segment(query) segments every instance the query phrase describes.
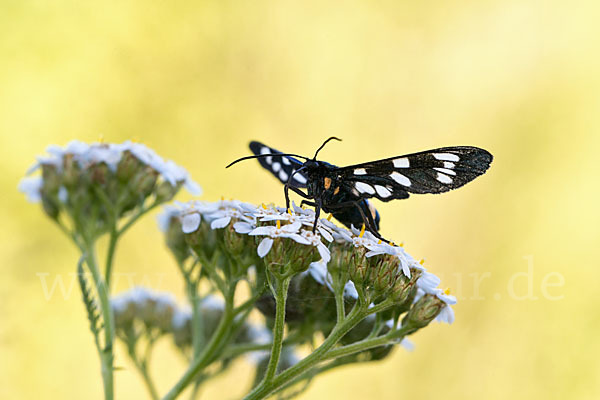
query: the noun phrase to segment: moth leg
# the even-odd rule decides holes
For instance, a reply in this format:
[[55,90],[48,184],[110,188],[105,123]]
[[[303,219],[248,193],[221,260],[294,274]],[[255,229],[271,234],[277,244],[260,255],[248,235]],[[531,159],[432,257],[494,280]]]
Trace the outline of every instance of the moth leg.
[[[370,212],[366,214],[370,225],[372,229],[369,228],[369,231],[372,233],[379,239],[380,239],[385,242],[388,243],[390,242],[388,241],[382,237],[381,236],[378,232],[376,228],[376,224],[371,213]],[[364,200],[363,200],[363,201],[367,202]]]
[[374,221],[370,215],[367,217],[360,206],[360,203],[356,201],[347,201],[349,202],[344,202],[333,205],[327,206],[331,209],[337,209],[344,208],[349,206],[353,206],[357,208],[362,218],[366,228],[370,232],[377,238],[389,244],[389,241],[384,238],[379,234],[375,228],[375,224]]
[[358,202],[354,202],[354,204],[358,209],[364,222],[365,222],[365,226],[369,232],[370,232],[378,239],[379,239],[384,242],[389,244],[390,242],[386,239],[382,237],[374,227],[375,226],[375,222],[373,220],[371,215],[369,213],[366,217],[363,211]]
[[316,231],[318,221],[321,209],[321,207],[320,200],[316,203],[315,216],[312,232],[314,234]]
[[306,199],[312,199],[309,196],[300,190],[294,187],[287,184],[284,185],[284,189],[286,204],[286,209],[290,209],[289,191],[290,189],[297,194]]
[[312,207],[316,207],[317,205],[316,203],[304,200],[302,200],[300,204],[300,208],[301,207],[304,205],[306,205]]

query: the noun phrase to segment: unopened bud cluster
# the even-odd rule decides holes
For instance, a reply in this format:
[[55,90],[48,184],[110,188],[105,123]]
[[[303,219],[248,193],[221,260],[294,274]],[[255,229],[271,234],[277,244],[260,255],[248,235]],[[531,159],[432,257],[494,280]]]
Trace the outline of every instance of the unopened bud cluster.
[[[189,306],[182,306],[178,305],[173,295],[167,292],[158,292],[142,287],[134,287],[134,288],[113,297],[111,301],[114,314],[117,335],[126,342],[135,341],[144,335],[157,336],[167,335],[171,336],[175,345],[183,351],[188,352],[192,345],[192,312]],[[224,306],[222,299],[209,295],[200,300],[198,314],[201,319],[202,335],[208,338],[214,333],[223,314]],[[240,343],[252,343],[267,344],[270,339],[270,331],[262,326],[245,322],[240,329],[235,342]]]
[[112,222],[137,207],[141,207],[148,198],[160,204],[170,200],[183,185],[192,193],[200,193],[200,187],[189,178],[187,171],[171,161],[165,161],[152,150],[141,144],[126,142],[119,144],[87,143],[72,141],[64,148],[54,145],[47,148],[48,156],[38,157],[37,163],[29,170],[28,175],[41,169],[41,176],[31,176],[23,179],[18,188],[27,195],[30,201],[41,202],[45,211],[51,218],[56,219],[63,213],[73,219],[73,230],[85,235],[93,235],[104,232]]

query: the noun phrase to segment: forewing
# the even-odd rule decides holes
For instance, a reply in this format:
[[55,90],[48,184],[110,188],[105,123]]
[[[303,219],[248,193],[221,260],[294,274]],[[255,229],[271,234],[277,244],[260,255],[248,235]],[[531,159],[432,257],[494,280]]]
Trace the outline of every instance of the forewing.
[[294,173],[297,170],[304,164],[292,156],[280,156],[281,152],[256,141],[252,141],[249,146],[252,152],[256,155],[268,155],[270,156],[258,158],[259,163],[279,179],[284,184],[288,182],[289,177],[293,174],[293,176],[290,182],[291,186],[298,188],[306,188],[307,179],[303,172]]
[[340,169],[340,174],[344,181],[363,198],[375,197],[384,201],[407,198],[410,193],[442,193],[462,186],[486,172],[493,158],[491,154],[485,150],[475,147],[459,146],[441,148],[345,167]]

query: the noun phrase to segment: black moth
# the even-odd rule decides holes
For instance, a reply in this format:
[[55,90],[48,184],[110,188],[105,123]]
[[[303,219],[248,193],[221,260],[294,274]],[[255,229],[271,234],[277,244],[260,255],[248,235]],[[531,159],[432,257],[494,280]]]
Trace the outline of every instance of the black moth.
[[[272,148],[255,141],[251,142],[249,147],[255,155],[241,158],[231,163],[227,167],[246,159],[257,158],[261,165],[277,177],[284,185],[286,208],[289,208],[289,189],[303,197],[301,204],[315,207],[316,214],[313,229],[314,233],[321,209],[330,214],[347,227],[359,227],[363,225],[376,237],[387,242],[378,232],[380,219],[379,213],[366,199],[375,198],[385,202],[396,199],[407,199],[410,193],[422,194],[427,193],[441,193],[460,187],[486,172],[493,158],[491,154],[484,149],[468,146],[446,147],[343,167],[338,167],[323,161],[316,160],[317,154],[331,140],[342,140],[331,136],[319,148],[312,159],[294,154],[282,153]],[[305,159],[303,163],[294,157]],[[299,189],[307,189],[305,193]]]

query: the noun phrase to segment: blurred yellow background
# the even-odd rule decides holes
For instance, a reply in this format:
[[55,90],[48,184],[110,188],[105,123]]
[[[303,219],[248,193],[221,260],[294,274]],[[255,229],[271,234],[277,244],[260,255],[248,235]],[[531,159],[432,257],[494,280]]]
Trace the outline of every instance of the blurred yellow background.
[[[487,149],[496,156],[489,173],[463,188],[440,196],[413,196],[408,200],[376,205],[382,215],[382,234],[404,245],[459,296],[452,326],[435,324],[414,336],[415,352],[400,349],[381,363],[341,369],[317,378],[302,399],[600,399],[598,267],[600,107],[600,7],[596,1],[466,0],[412,2],[382,1],[209,1],[201,2],[105,1],[92,6],[87,2],[4,1],[0,5],[0,182],[2,194],[0,248],[3,274],[0,283],[0,398],[102,399],[98,362],[77,285],[70,294],[45,297],[42,282],[74,272],[78,253],[36,206],[15,190],[20,177],[49,143],[66,144],[70,139],[116,142],[134,138],[187,168],[204,189],[203,199],[234,198],[252,202],[283,202],[282,186],[252,161],[225,171],[227,162],[249,153],[247,143],[254,138],[281,150],[311,155],[326,137],[336,135],[345,141],[329,144],[319,157],[340,166],[448,145],[476,145]],[[120,245],[115,268],[122,275],[117,291],[144,280],[158,290],[171,290],[183,298],[183,287],[152,216],[134,228]],[[241,362],[202,393],[204,399],[241,397],[251,379],[248,365]],[[166,342],[158,349],[152,371],[163,394],[186,367]],[[116,394],[119,399],[146,398],[142,384],[120,346],[117,356]]]

